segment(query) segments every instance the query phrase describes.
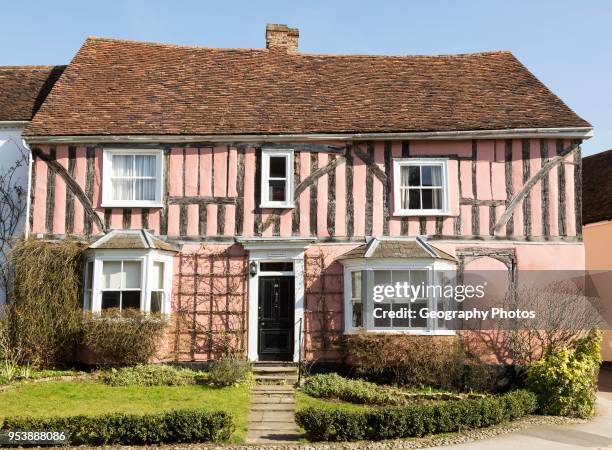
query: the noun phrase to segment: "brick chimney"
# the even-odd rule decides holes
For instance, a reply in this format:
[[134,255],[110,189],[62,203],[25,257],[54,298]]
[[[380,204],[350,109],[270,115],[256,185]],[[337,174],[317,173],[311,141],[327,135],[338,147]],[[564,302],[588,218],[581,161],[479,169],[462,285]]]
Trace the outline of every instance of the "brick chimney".
[[298,50],[298,46],[299,30],[296,28],[290,28],[286,25],[282,24],[267,24],[266,29],[266,48],[270,50],[276,50],[288,53],[296,53]]

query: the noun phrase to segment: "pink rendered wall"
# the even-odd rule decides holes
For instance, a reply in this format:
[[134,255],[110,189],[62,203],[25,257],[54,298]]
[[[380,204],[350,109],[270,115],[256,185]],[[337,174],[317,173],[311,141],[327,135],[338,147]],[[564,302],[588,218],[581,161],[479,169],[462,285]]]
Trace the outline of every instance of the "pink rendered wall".
[[[402,217],[394,214],[393,179],[388,192],[387,186],[355,151],[355,146],[367,154],[367,143],[354,143],[350,154],[353,164],[341,163],[333,171],[318,178],[313,188],[307,187],[296,200],[296,209],[259,209],[256,194],[257,161],[260,154],[255,148],[220,145],[213,147],[173,147],[170,151],[168,173],[168,192],[171,197],[205,197],[213,200],[207,204],[192,203],[184,206],[170,203],[164,208],[105,209],[101,207],[101,147],[93,147],[93,206],[98,216],[110,228],[123,228],[126,223],[131,228],[150,228],[156,234],[175,239],[205,239],[213,237],[253,236],[316,236],[320,238],[361,238],[366,235],[379,236],[385,234],[392,236],[426,234],[433,238],[490,240],[493,226],[506,210],[506,202],[542,167],[541,148],[543,144],[539,139],[519,140],[501,140],[453,141],[410,141],[408,146],[399,141],[372,143],[372,161],[378,171],[392,178],[392,158],[405,157],[448,157],[450,214],[446,216]],[[519,203],[508,223],[496,235],[521,241],[571,239],[581,233],[576,224],[574,177],[577,169],[570,154],[562,166],[552,169],[545,180],[537,182],[526,200]],[[47,163],[36,159],[31,224],[31,231],[36,234],[61,235],[66,233],[66,185],[60,176],[51,174],[55,181],[51,209],[47,210],[49,193]],[[343,158],[342,152],[334,154],[299,151],[294,154],[299,163],[296,184],[311,175],[313,161],[322,169],[334,158]],[[77,146],[73,177],[85,191],[88,176],[87,146]],[[86,220],[82,204],[75,198],[73,209],[73,234],[84,234]],[[68,168],[68,146],[55,146],[57,162]],[[555,156],[558,150],[557,140],[547,140],[548,158]],[[239,179],[243,180],[244,198],[239,202]],[[91,230],[94,235],[102,232],[94,225]],[[48,155],[51,146],[41,146]],[[541,210],[547,205],[546,215]],[[352,181],[352,191],[347,190]]]

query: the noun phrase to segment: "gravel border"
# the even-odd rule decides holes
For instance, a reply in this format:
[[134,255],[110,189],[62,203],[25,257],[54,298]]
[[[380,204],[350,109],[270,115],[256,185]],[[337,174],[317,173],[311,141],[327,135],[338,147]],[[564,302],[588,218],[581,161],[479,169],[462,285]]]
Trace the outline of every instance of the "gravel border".
[[126,450],[135,449],[192,450],[243,450],[248,449],[257,450],[365,450],[418,449],[466,443],[489,438],[518,431],[533,425],[560,425],[585,423],[589,420],[552,416],[537,416],[533,415],[524,417],[510,423],[484,428],[467,430],[442,436],[435,436],[420,438],[411,438],[400,440],[366,441],[332,443],[328,442],[314,443],[274,444],[270,445],[256,444],[251,445],[213,444],[195,444],[148,446],[66,447],[54,447],[60,450],[64,450],[68,448],[79,449],[89,448],[96,449],[121,449]]

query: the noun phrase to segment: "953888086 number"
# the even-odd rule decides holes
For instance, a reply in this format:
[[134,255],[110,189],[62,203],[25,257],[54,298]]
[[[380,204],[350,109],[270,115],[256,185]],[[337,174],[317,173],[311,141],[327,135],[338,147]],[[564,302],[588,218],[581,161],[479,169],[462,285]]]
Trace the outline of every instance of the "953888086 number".
[[59,430],[0,430],[0,446],[21,445],[55,445],[68,443],[68,435],[65,431]]

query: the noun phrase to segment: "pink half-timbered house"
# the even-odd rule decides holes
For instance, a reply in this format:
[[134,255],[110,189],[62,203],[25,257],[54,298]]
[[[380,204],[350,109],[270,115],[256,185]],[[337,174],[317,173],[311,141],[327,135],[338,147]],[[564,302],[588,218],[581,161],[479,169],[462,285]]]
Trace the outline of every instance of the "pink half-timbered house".
[[[303,54],[298,51],[298,30],[281,25],[268,25],[265,49],[222,49],[87,38],[23,133],[32,153],[28,231],[34,237],[58,239],[74,236],[91,241],[85,270],[84,307],[96,311],[114,307],[166,312],[177,320],[168,347],[178,360],[211,360],[220,340],[244,350],[251,360],[298,360],[302,346],[307,357],[337,358],[336,344],[341,335],[363,329],[384,333],[388,327],[415,334],[452,334],[431,320],[375,323],[366,315],[372,283],[382,280],[430,280],[436,270],[463,270],[467,267],[518,269],[583,269],[580,142],[591,135],[591,126],[556,97],[509,52],[440,56],[376,56]],[[423,298],[422,303],[436,309],[435,299]]]

